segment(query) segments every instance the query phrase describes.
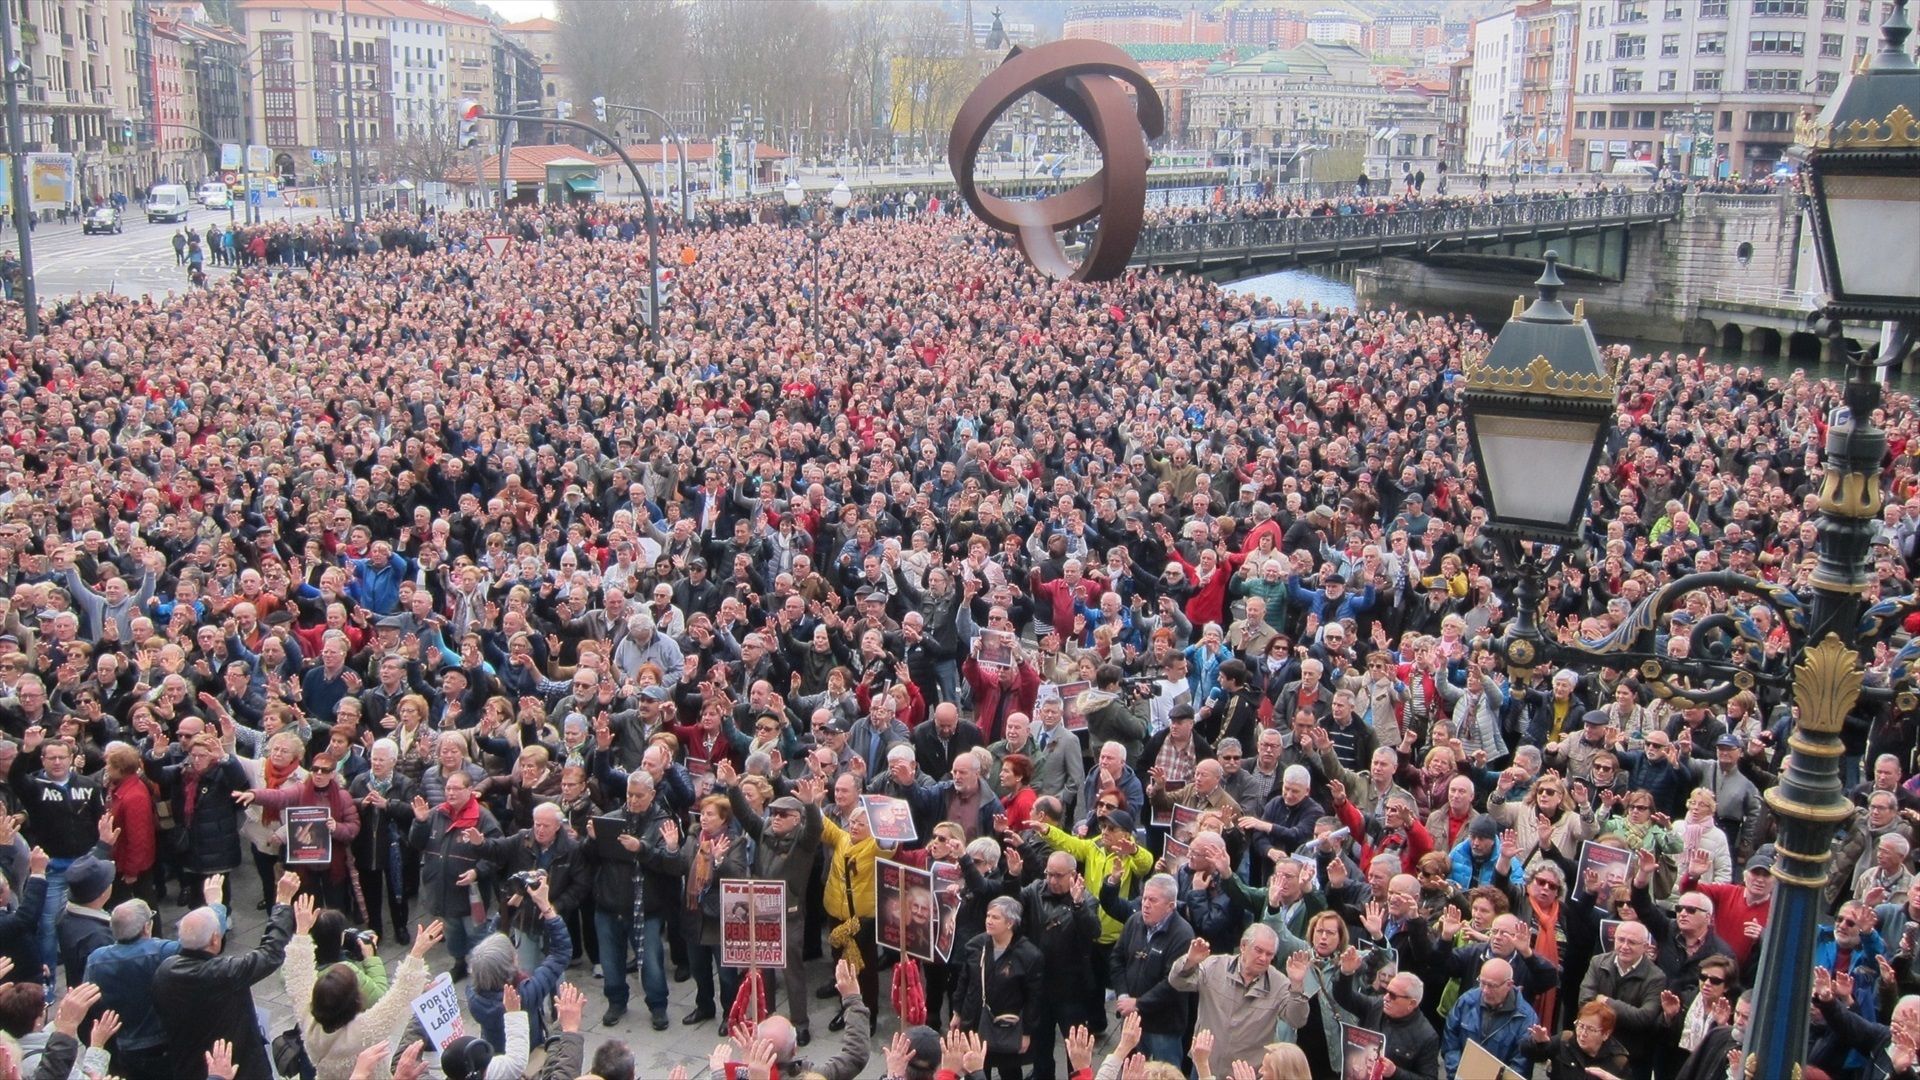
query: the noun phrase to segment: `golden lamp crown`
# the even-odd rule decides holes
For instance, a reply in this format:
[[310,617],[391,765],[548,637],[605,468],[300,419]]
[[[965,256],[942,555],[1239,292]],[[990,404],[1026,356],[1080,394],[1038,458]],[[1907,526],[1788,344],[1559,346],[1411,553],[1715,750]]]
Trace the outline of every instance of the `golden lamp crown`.
[[1795,140],[1799,145],[1812,149],[1920,148],[1920,117],[1916,117],[1905,104],[1898,105],[1882,120],[1860,119],[1838,124],[1822,124],[1816,114],[1803,114],[1797,122]]
[[1545,356],[1537,356],[1523,368],[1496,368],[1486,364],[1484,355],[1470,355],[1463,367],[1468,391],[1483,391],[1587,399],[1610,402],[1616,399],[1618,386],[1618,364],[1616,360],[1604,374],[1579,374],[1556,372]]

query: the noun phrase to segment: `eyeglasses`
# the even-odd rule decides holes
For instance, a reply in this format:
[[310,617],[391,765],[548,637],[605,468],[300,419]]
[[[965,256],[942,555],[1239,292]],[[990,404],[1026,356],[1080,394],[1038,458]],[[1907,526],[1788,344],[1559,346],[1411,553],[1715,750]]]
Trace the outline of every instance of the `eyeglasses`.
[[1389,986],[1383,992],[1383,996],[1388,999],[1397,1000],[1414,1000],[1412,995],[1399,992]]
[[1596,762],[1592,766],[1593,770],[1597,772],[1602,771],[1613,772],[1616,766],[1610,763]]
[[1537,887],[1556,893],[1561,892],[1561,886],[1553,881],[1542,879],[1537,879],[1532,883]]
[[1850,916],[1842,916],[1837,921],[1837,925],[1842,928],[1851,929],[1855,929],[1859,927],[1859,922],[1854,918]]
[[1223,754],[1218,754],[1218,760],[1223,761],[1236,761],[1244,759],[1242,754]]
[[1724,976],[1714,975],[1702,973],[1699,977],[1699,981],[1704,984],[1708,984],[1720,986],[1726,985],[1728,981]]
[[1690,905],[1676,905],[1674,909],[1677,915],[1681,913],[1704,916],[1708,913],[1706,909],[1698,906]]
[[335,772],[334,767],[315,767],[310,771],[316,775],[328,775]]
[[1629,803],[1627,808],[1630,810],[1647,811],[1651,810],[1651,803]]
[[1603,1029],[1597,1024],[1586,1022],[1577,1022],[1574,1026],[1575,1031],[1579,1033],[1593,1035],[1601,1034]]

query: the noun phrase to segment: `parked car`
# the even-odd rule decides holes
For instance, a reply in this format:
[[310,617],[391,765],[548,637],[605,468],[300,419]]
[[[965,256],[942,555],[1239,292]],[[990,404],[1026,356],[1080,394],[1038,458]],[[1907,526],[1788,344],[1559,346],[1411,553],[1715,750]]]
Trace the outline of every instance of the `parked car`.
[[223,209],[231,206],[231,198],[226,185],[217,181],[202,185],[197,194],[197,198],[206,209]]
[[99,207],[90,211],[83,222],[83,234],[108,233],[118,234],[124,231],[119,211],[112,207]]

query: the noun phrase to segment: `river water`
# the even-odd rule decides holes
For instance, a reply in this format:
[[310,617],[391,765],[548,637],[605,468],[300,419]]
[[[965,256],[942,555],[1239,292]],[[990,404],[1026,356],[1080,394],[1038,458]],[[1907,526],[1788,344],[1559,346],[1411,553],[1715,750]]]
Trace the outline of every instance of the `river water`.
[[[1335,277],[1306,270],[1286,270],[1222,284],[1228,292],[1253,296],[1285,303],[1297,300],[1309,306],[1318,305],[1321,309],[1352,308],[1357,302],[1354,286]],[[1785,376],[1804,365],[1777,357],[1763,357],[1709,347],[1706,355],[1711,362],[1757,368],[1771,375]],[[1625,343],[1639,353],[1679,352],[1682,348],[1671,343],[1625,338],[1600,338],[1601,345]],[[1920,393],[1920,373],[1907,371],[1892,373],[1889,384],[1909,393]],[[1840,379],[1844,374],[1833,365],[1820,365],[1809,370],[1824,377]],[[1698,350],[1696,346],[1684,350],[1689,354]]]

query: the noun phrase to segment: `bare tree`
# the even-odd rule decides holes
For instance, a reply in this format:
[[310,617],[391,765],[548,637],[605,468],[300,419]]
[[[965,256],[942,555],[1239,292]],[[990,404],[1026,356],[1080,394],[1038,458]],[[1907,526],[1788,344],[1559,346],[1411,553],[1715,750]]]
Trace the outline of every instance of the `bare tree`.
[[461,162],[462,155],[458,145],[458,123],[452,107],[444,102],[436,100],[430,103],[428,121],[425,125],[415,124],[404,137],[395,140],[390,152],[390,159],[396,174],[421,180],[443,180],[450,169]]
[[582,100],[574,103],[579,112],[588,112],[587,101],[600,96],[621,104],[645,105],[666,111],[679,96],[679,90],[688,74],[684,60],[689,25],[685,7],[671,0],[558,0],[556,53],[565,69],[565,77]]

